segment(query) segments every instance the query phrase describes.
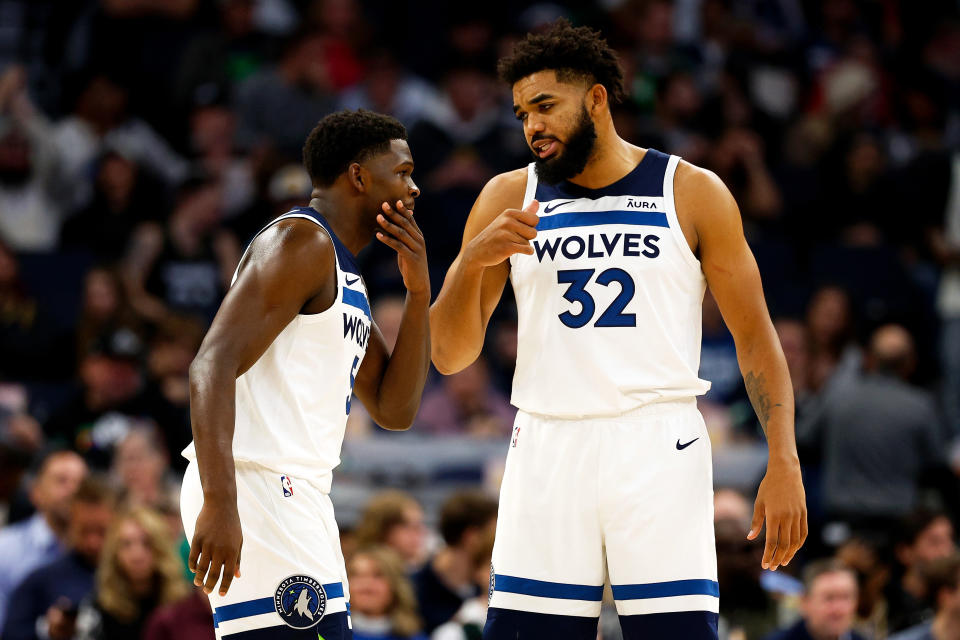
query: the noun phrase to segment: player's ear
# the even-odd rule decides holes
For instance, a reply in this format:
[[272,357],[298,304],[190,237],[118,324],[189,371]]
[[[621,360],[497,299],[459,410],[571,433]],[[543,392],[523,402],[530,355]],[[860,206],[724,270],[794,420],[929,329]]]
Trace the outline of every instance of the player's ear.
[[350,182],[358,192],[365,192],[370,182],[369,172],[358,163],[353,163],[348,167],[347,174]]
[[596,110],[604,108],[608,102],[608,96],[606,88],[602,84],[596,83],[587,91],[587,104],[588,108],[593,114]]

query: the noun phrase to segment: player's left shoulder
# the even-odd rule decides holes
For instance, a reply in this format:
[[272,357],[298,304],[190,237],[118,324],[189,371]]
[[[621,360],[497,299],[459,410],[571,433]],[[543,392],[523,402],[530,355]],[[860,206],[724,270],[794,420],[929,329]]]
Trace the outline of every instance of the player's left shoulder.
[[682,223],[690,224],[700,235],[713,229],[740,225],[740,212],[730,191],[721,179],[713,172],[681,159],[677,167],[674,179],[674,199],[678,217]]

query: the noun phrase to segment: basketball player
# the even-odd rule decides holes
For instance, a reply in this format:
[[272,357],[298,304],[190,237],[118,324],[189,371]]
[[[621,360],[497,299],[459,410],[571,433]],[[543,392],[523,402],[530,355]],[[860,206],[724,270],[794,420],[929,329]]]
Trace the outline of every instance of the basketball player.
[[529,167],[496,176],[482,190],[468,218],[460,251],[431,310],[432,358],[439,371],[449,374],[463,369],[480,354],[488,321],[510,277],[518,306],[518,351],[511,401],[519,408],[503,477],[485,639],[595,638],[605,575],[608,571],[625,638],[717,638],[718,591],[712,517],[711,445],[695,400],[710,384],[698,378],[702,297],[709,284],[734,337],[747,389],[769,442],[769,463],[757,499],[750,538],[756,538],[765,519],[767,534],[762,566],[774,569],[789,562],[806,537],[806,510],[793,429],[793,395],[785,361],[765,305],[757,266],[743,235],[737,204],[716,175],[653,149],[638,148],[617,137],[609,105],[623,97],[623,76],[615,54],[597,32],[560,22],[543,34],[526,36],[499,65],[501,77],[511,85],[515,112],[535,159]]
[[[330,499],[332,469],[337,465],[353,390],[377,423],[389,429],[407,429],[416,414],[429,363],[429,281],[423,237],[413,217],[414,199],[420,194],[411,177],[413,163],[403,126],[393,119],[364,110],[327,115],[308,136],[303,157],[314,186],[310,205],[279,216],[255,237],[241,260],[233,282],[190,369],[193,442],[183,453],[190,461],[182,488],[182,517],[191,548],[188,565],[210,598],[218,637],[235,639],[322,638],[329,640],[349,637],[349,595],[337,528]],[[407,293],[399,335],[391,355],[371,315],[365,288],[353,256],[374,237],[397,251],[399,267]]]

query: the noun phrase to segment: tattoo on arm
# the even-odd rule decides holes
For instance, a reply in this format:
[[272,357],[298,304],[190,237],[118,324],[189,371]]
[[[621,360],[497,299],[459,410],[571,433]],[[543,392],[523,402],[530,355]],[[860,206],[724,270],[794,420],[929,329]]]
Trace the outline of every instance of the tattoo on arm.
[[766,388],[766,381],[763,372],[758,375],[751,371],[747,373],[744,379],[746,390],[765,434],[767,430],[767,425],[772,407],[782,406],[781,403],[772,404]]

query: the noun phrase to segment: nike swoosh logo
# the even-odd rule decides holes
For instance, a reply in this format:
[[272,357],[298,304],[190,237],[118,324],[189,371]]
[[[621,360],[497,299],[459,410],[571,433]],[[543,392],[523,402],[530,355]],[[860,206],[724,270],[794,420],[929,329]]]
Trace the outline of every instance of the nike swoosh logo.
[[347,285],[351,285],[355,283],[361,279],[358,277],[351,280],[347,277],[345,278]]
[[550,205],[547,205],[544,209],[543,213],[549,214],[557,208],[574,202],[574,200],[570,200],[572,201],[568,201]]
[[698,437],[684,444],[680,443],[679,439],[677,440],[676,447],[677,450],[682,450],[686,448],[692,444],[700,438]]

